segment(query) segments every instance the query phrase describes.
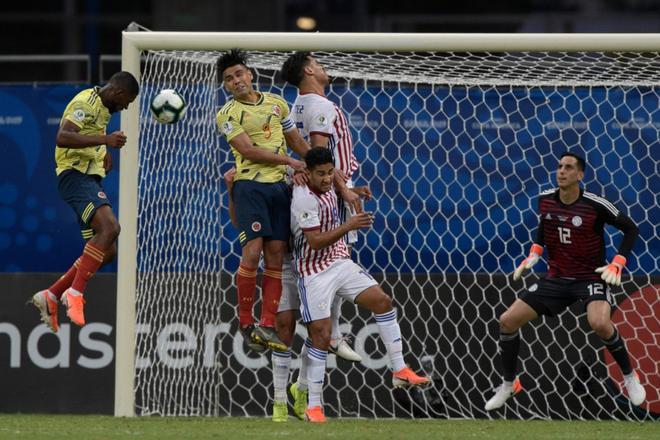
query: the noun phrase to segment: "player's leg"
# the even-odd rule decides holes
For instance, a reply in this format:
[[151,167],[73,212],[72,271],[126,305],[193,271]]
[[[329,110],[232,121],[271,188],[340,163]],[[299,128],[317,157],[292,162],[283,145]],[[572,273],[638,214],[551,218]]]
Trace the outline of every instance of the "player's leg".
[[[624,376],[624,383],[631,401],[635,405],[639,405],[645,400],[646,394],[645,390],[641,384],[637,373],[632,369],[629,355],[623,339],[611,321],[611,306],[607,299],[591,299],[587,304],[587,317],[589,324],[594,331],[600,338],[610,353],[621,369]],[[602,296],[608,296],[609,292],[606,291]],[[594,285],[602,285],[598,283]]]
[[[296,310],[299,306],[297,287],[294,276],[289,263],[282,265],[282,294],[275,323],[278,335],[282,341],[289,348],[285,351],[272,351],[272,362],[274,397],[272,420],[276,422],[286,422],[288,418],[287,395],[287,387],[289,379],[291,360],[291,348],[295,334],[296,320]],[[304,407],[301,412],[304,414]]]
[[361,356],[352,349],[349,344],[350,339],[341,333],[339,326],[339,318],[341,314],[341,307],[344,300],[340,297],[335,295],[331,308],[332,333],[329,348],[329,352],[334,354],[338,357],[351,362],[361,362]]
[[508,399],[522,390],[520,382],[516,377],[520,343],[519,329],[531,320],[535,319],[538,315],[536,311],[526,302],[520,299],[516,299],[512,305],[500,316],[500,331],[499,336],[500,358],[503,375],[503,381],[500,387],[496,390],[495,395],[489,399],[485,406],[486,411],[493,410],[503,406]]
[[310,422],[321,423],[326,421],[322,407],[322,397],[325,375],[327,354],[331,333],[331,321],[329,317],[309,322],[307,326],[312,346],[308,348],[308,369],[307,373],[308,391],[308,402],[305,416]]

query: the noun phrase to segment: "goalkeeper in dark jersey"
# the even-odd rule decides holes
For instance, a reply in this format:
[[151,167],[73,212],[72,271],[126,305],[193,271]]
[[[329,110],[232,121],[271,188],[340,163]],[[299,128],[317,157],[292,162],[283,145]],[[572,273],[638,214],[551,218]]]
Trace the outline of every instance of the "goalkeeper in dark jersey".
[[[542,315],[552,316],[562,312],[569,306],[578,301],[582,302],[586,309],[589,325],[601,339],[623,372],[625,385],[631,402],[637,406],[644,401],[646,394],[637,374],[633,371],[625,344],[611,320],[612,300],[609,285],[620,285],[622,271],[638,234],[638,229],[631,219],[603,197],[584,191],[579,184],[583,177],[586,165],[583,157],[567,152],[561,156],[557,171],[558,188],[542,192],[539,198],[539,223],[536,241],[531,247],[529,255],[514,272],[513,279],[518,280],[525,270],[531,269],[539,260],[545,246],[548,252],[548,275],[522,294],[500,317],[500,348],[503,373],[503,382],[494,395],[486,404],[485,410],[493,410],[503,406],[508,399],[522,390],[516,371],[520,342],[519,329],[528,322]],[[617,254],[609,264],[605,263],[604,224],[613,225],[624,233]]]

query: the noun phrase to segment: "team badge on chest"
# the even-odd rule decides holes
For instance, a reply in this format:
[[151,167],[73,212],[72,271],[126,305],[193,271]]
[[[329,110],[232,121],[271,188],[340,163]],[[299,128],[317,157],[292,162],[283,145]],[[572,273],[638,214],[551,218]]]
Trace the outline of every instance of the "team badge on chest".
[[574,216],[572,219],[572,224],[576,227],[578,227],[582,225],[583,221],[581,217],[579,216]]

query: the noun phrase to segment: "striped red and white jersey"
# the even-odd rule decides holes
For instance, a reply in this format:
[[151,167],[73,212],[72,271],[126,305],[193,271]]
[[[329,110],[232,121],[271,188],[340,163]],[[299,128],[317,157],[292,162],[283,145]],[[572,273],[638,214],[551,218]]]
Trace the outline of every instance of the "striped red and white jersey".
[[333,244],[322,249],[314,250],[310,246],[304,232],[318,230],[323,233],[341,226],[337,208],[338,202],[336,194],[333,190],[320,194],[313,191],[307,186],[294,186],[291,207],[291,227],[293,238],[293,250],[294,268],[300,276],[309,276],[321,272],[330,266],[335,260],[350,257],[343,237]]
[[299,94],[293,105],[291,117],[302,135],[309,141],[312,134],[319,134],[328,137],[328,146],[333,156],[335,168],[342,171],[349,179],[357,169],[359,165],[353,151],[353,144],[346,116],[340,108],[326,97],[313,93]]

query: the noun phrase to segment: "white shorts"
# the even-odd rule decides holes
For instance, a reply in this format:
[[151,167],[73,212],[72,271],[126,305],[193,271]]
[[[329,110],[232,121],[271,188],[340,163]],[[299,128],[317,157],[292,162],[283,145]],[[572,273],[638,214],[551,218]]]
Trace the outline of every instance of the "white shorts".
[[335,295],[345,299],[350,299],[353,303],[358,295],[367,289],[378,284],[361,266],[349,259],[339,259],[334,262],[325,270],[316,274],[299,278],[298,283],[300,295],[300,308],[302,319],[306,323],[330,317],[331,313],[331,305]]
[[291,258],[285,256],[284,262],[282,268],[282,292],[278,309],[278,313],[290,310],[295,310],[299,308],[300,304],[297,282],[297,278],[293,271]]

